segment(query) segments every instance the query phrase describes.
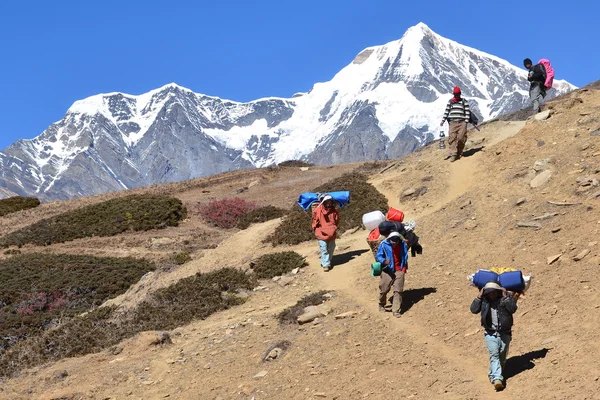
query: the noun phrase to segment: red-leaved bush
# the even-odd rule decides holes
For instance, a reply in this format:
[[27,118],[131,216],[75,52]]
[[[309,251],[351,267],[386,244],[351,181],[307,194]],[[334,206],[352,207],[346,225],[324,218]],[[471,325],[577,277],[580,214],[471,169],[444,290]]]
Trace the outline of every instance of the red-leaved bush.
[[37,312],[51,312],[55,310],[66,306],[75,299],[76,295],[73,291],[69,290],[64,293],[58,290],[51,293],[41,292],[33,292],[25,296],[24,300],[16,306],[18,316],[33,315]]
[[199,212],[206,220],[215,225],[222,228],[231,228],[235,226],[239,218],[240,218],[257,207],[255,203],[239,198],[226,198],[228,199],[214,200],[207,204],[200,207]]

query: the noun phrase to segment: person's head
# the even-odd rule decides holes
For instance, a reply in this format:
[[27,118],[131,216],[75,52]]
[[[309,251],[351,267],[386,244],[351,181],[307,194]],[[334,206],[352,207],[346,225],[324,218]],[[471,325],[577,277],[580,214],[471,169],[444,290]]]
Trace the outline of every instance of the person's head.
[[322,202],[325,208],[334,208],[335,206],[332,196],[328,195],[327,195],[323,197]]
[[459,98],[461,97],[461,91],[460,87],[456,86],[455,86],[453,90],[453,93],[454,97]]
[[483,288],[483,295],[490,300],[495,300],[501,296],[502,288],[498,283],[494,281],[489,281]]
[[523,62],[524,67],[528,69],[531,69],[533,65],[532,62],[532,60],[528,58],[526,58]]
[[389,242],[390,242],[392,246],[396,246],[400,244],[402,239],[401,235],[397,232],[391,232],[388,236],[387,238]]

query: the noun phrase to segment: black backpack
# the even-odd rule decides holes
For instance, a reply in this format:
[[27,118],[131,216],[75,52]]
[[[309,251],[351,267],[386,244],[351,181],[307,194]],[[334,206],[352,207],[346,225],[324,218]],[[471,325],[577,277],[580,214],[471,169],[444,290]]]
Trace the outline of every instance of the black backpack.
[[[470,109],[470,116],[469,123],[470,123],[475,126],[478,125],[479,121],[479,119],[477,115],[475,113],[473,109]],[[462,101],[463,103],[463,108],[465,105],[465,100],[463,97]]]

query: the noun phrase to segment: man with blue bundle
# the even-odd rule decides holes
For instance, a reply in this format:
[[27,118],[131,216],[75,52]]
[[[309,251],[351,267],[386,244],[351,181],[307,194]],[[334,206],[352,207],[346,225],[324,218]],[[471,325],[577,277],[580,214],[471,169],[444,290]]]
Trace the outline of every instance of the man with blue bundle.
[[400,233],[394,231],[380,244],[375,259],[381,264],[382,268],[379,287],[380,291],[379,302],[379,310],[384,312],[387,301],[387,295],[393,287],[392,313],[394,317],[400,317],[401,313],[402,293],[404,288],[405,276],[408,265],[408,249],[403,237]]
[[485,340],[490,359],[490,363],[488,376],[496,391],[501,391],[504,387],[504,379],[503,375],[509,347],[512,338],[511,331],[513,323],[513,315],[517,310],[517,305],[515,297],[503,287],[499,285],[496,281],[490,281],[483,287],[478,295],[473,301],[470,307],[470,311],[474,314],[481,313],[481,324],[484,329]]

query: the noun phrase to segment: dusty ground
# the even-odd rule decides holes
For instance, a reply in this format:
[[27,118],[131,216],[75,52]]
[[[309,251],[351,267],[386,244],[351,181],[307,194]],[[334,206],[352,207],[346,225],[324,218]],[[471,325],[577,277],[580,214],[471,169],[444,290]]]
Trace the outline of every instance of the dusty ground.
[[[404,294],[403,315],[399,320],[377,311],[377,279],[368,276],[372,255],[367,250],[365,230],[339,238],[336,266],[329,274],[320,271],[316,242],[288,247],[307,256],[310,264],[286,287],[268,281],[243,305],[172,331],[173,345],[150,346],[157,333],[144,333],[123,343],[121,354],[102,353],[64,361],[24,372],[21,376],[2,384],[0,397],[8,399],[301,399],[324,398],[336,399],[391,398],[436,399],[600,399],[599,339],[600,299],[596,276],[600,268],[600,199],[598,186],[579,186],[576,179],[588,177],[600,180],[600,136],[590,134],[600,128],[600,91],[579,91],[550,105],[553,113],[547,121],[495,122],[484,126],[479,134],[472,132],[468,155],[454,164],[443,160],[444,153],[434,144],[398,162],[382,173],[372,173],[372,183],[411,219],[415,219],[425,253],[411,260]],[[535,277],[527,296],[520,298],[509,356],[507,390],[496,394],[487,380],[487,357],[478,317],[467,310],[477,291],[468,285],[466,275],[479,269],[497,266],[521,268]],[[204,184],[173,184],[173,192],[188,204],[233,195],[257,180],[262,181],[239,195],[263,204],[292,203],[297,194],[356,166],[342,166],[303,172],[296,169],[275,172],[247,171],[234,178],[228,175]],[[276,220],[241,231],[219,232],[223,241],[215,249],[198,249],[192,261],[170,272],[160,271],[149,276],[112,303],[132,307],[149,292],[193,273],[219,267],[225,258],[244,268],[253,256],[289,248],[274,248],[260,243],[277,226]],[[308,326],[279,326],[274,315],[304,295],[322,289],[334,291],[331,314]],[[135,251],[143,254],[152,235],[173,238],[188,229],[208,229],[194,214],[181,227],[124,239],[146,243]],[[289,349],[276,361],[261,362],[268,349],[284,339],[290,342]],[[530,188],[530,180],[547,168],[554,172],[549,182],[537,188]],[[407,189],[428,186],[425,194],[416,198],[401,196]],[[516,222],[529,222],[540,216],[538,228],[518,228]],[[357,315],[337,320],[334,315],[353,310]],[[42,208],[47,216],[67,204]],[[572,258],[584,250],[590,250],[579,262]],[[560,254],[559,260],[549,265],[546,258]],[[92,244],[92,239],[79,243],[81,248]]]

